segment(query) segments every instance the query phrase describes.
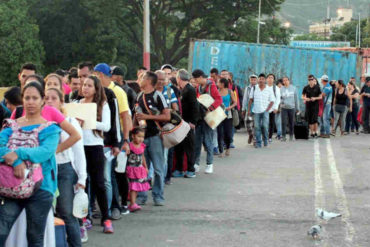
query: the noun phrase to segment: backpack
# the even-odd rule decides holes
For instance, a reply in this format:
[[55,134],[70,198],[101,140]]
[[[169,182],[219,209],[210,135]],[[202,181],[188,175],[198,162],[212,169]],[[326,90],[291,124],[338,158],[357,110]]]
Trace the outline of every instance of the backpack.
[[[37,163],[32,163],[26,159],[24,162],[27,168],[26,174],[25,178],[18,178],[14,176],[14,171],[13,167],[3,163],[0,163],[0,195],[8,198],[19,199],[25,199],[31,197],[40,187],[42,183],[43,179],[42,168],[41,164]],[[53,124],[53,122],[49,122],[42,124],[38,127],[30,131],[26,131],[21,129],[21,128],[15,120],[7,120],[7,125],[11,128],[13,132],[9,138],[7,146],[10,150],[15,150],[20,147],[25,148],[31,148],[39,146],[39,133],[45,128]]]

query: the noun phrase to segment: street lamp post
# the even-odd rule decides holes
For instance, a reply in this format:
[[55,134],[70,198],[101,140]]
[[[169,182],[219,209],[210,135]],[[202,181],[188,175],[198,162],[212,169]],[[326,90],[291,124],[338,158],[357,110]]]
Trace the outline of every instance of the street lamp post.
[[144,28],[143,33],[143,64],[149,71],[150,69],[150,18],[150,6],[149,4],[150,0],[144,0],[144,7],[143,24]]
[[259,0],[259,8],[258,21],[257,36],[257,44],[261,43],[260,42],[260,26],[261,22],[260,24],[261,20],[261,0]]

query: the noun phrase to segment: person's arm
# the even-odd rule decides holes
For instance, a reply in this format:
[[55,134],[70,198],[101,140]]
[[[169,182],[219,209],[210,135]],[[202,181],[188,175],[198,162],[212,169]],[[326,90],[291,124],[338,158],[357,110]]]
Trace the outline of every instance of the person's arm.
[[213,83],[208,86],[211,86],[211,95],[214,100],[214,103],[207,109],[211,111],[212,111],[219,107],[222,103],[222,99],[221,95],[220,95],[216,85]]
[[108,132],[110,130],[111,126],[111,119],[109,106],[107,102],[105,102],[103,106],[102,115],[102,122],[96,121],[96,129],[104,132]]
[[170,87],[168,87],[167,90],[170,90],[170,94],[171,98],[170,101],[171,109],[176,110],[174,111],[179,111],[178,102],[178,101],[173,89]]
[[299,103],[299,100],[296,88],[294,94],[295,108],[298,113],[300,110],[299,105],[300,107]]
[[275,98],[274,94],[272,90],[270,90],[269,99],[270,102],[266,110],[266,112],[269,112],[270,110],[273,106],[276,99]]
[[196,90],[192,88],[190,90],[186,89],[187,90],[186,94],[183,95],[184,102],[188,101],[187,104],[192,107],[191,113],[190,125],[194,130],[195,126],[199,120],[200,119],[199,104],[201,103],[198,103],[196,95]]
[[235,107],[236,105],[237,107],[237,100],[235,95],[232,90],[230,94],[231,96],[232,103],[228,108],[227,106],[226,110],[229,110]]
[[145,156],[146,155],[142,155],[142,162],[143,168],[144,166],[148,174],[148,172],[149,172],[146,161]]
[[242,103],[242,112],[243,112],[245,113],[247,109],[248,101],[247,102],[248,96],[248,87],[246,87],[244,93]]
[[264,111],[269,112],[272,107],[274,104],[273,100],[272,102],[271,100],[266,110]]
[[79,134],[75,127],[65,119],[59,124],[61,128],[61,129],[65,131],[69,136],[65,141],[59,144],[56,153],[64,152],[63,151],[71,147],[80,140],[81,140],[81,134]]
[[[131,118],[129,114],[129,111],[125,111],[125,112],[120,113],[120,116],[122,120],[123,126],[123,132],[124,140],[128,140],[129,138],[129,132],[131,131],[132,127],[132,122]],[[129,144],[125,141],[122,146],[121,150],[124,150],[128,155],[130,152]]]
[[60,136],[60,128],[55,125],[51,125],[40,132],[39,137],[39,146],[30,148],[21,147],[14,151],[18,157],[17,161],[14,162],[13,167],[15,167],[24,161],[27,160],[33,163],[42,163],[52,158],[55,154],[59,140]]
[[[74,158],[73,160],[76,171],[78,178],[78,179],[77,183],[79,187],[83,188],[86,186],[87,172],[86,159],[84,149],[84,144],[82,138],[72,146],[72,154]],[[82,130],[77,120],[73,119],[72,119],[71,123],[76,129],[80,134],[82,134]]]
[[4,128],[0,133],[0,162],[5,162],[4,158],[2,157],[5,156],[7,154],[12,152],[7,146],[7,144],[12,133],[12,129],[10,128]]
[[160,113],[159,115],[155,115],[142,113],[138,113],[136,114],[136,118],[138,121],[145,120],[150,120],[162,122],[169,122],[171,117],[170,110],[167,105],[166,101],[161,93],[159,93],[157,104],[158,107],[160,111]]

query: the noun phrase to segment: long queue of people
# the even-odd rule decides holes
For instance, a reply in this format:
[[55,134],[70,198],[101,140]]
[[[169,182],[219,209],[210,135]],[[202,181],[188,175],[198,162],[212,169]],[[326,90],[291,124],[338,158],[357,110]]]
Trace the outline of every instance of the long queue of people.
[[[12,87],[5,93],[0,116],[5,119],[0,135],[0,246],[5,246],[6,241],[12,239],[27,239],[29,246],[43,246],[46,237],[45,232],[54,214],[65,221],[68,246],[79,246],[88,240],[87,231],[92,228],[94,219],[99,219],[104,233],[112,234],[114,230],[112,222],[131,212],[138,212],[147,202],[150,189],[154,206],[165,206],[164,184],[171,185],[173,177],[195,178],[201,167],[201,151],[203,147],[206,153],[204,172],[211,175],[214,171],[214,155],[224,158],[230,156],[235,132],[245,121],[249,137],[247,141],[258,149],[271,143],[276,129],[276,138],[285,141],[294,139],[296,115],[300,113],[300,100],[296,87],[291,84],[288,77],[277,80],[273,74],[250,75],[250,84],[243,90],[233,82],[232,73],[226,70],[211,69],[209,78],[202,70],[196,69],[191,74],[184,69],[176,70],[169,64],[163,65],[159,70],[152,72],[143,67],[137,71],[137,85],[125,83],[123,70],[119,67],[101,63],[94,66],[91,62],[83,62],[68,71],[59,70],[44,77],[38,75],[34,64],[23,65],[18,76],[21,87]],[[359,92],[353,82],[346,86],[340,80],[332,86],[325,75],[321,77],[321,84],[311,74],[301,96],[306,106],[305,116],[310,126],[311,138],[317,138],[319,122],[322,137],[327,137],[340,126],[343,135],[352,128],[359,130],[357,112],[360,108],[359,97],[363,100],[362,110],[364,132],[369,134],[370,78],[366,78],[366,84]],[[168,123],[178,123],[182,121],[188,123],[190,130],[178,145],[166,148],[161,137],[162,128]],[[68,116],[65,107],[67,103],[96,105],[96,117],[93,121],[94,128],[84,128],[86,119]],[[89,199],[88,216],[78,220],[73,213],[73,203],[76,191],[86,190]],[[211,128],[205,117],[221,107],[224,117],[217,127]],[[124,152],[127,157],[124,171],[118,171],[119,157]],[[212,99],[212,103],[206,107],[198,101],[204,93]]]
[[[226,117],[217,130],[219,151],[223,154],[223,145],[226,149],[225,155],[229,157],[233,133],[231,129],[232,109],[239,105],[229,80],[225,79],[216,82],[200,70],[196,70],[191,74],[183,69],[177,71],[170,65],[165,65],[159,70],[152,72],[140,67],[138,71],[138,89],[124,81],[124,74],[121,68],[101,63],[94,66],[91,62],[83,62],[68,71],[59,70],[44,77],[37,74],[36,66],[32,64],[23,64],[18,76],[20,86],[8,89],[0,106],[3,125],[0,134],[0,246],[23,246],[21,245],[40,246],[55,236],[49,236],[45,230],[53,226],[53,216],[56,215],[65,222],[68,246],[79,246],[88,240],[87,230],[91,229],[94,219],[99,219],[104,233],[114,233],[112,220],[119,220],[123,215],[140,210],[148,202],[148,190],[152,191],[152,198],[155,206],[165,206],[164,186],[172,184],[171,177],[195,178],[201,168],[200,163],[201,149],[204,144],[207,154],[206,164],[204,172],[209,175],[214,172],[213,161],[213,141],[215,132],[204,120],[205,115],[224,104]],[[161,129],[166,123],[178,121],[178,117],[190,125],[190,130],[184,139],[174,147],[164,148],[160,134]],[[82,117],[70,117],[66,111],[66,103],[96,105],[96,119],[92,120],[94,128],[84,128],[86,119]],[[75,192],[85,190],[89,197],[89,205],[87,217],[80,219],[76,218],[73,212]],[[117,157],[123,152],[127,155],[126,171],[117,172]],[[203,94],[209,94],[215,102],[207,108],[198,103],[197,98]],[[95,201],[99,207],[98,213]]]

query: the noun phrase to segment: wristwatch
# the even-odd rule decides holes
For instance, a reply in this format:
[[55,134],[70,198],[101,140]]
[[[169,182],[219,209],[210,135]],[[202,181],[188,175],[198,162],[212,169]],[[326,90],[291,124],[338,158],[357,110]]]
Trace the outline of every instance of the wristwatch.
[[126,142],[128,145],[130,142],[130,140],[128,139],[124,139],[123,142],[124,144]]

